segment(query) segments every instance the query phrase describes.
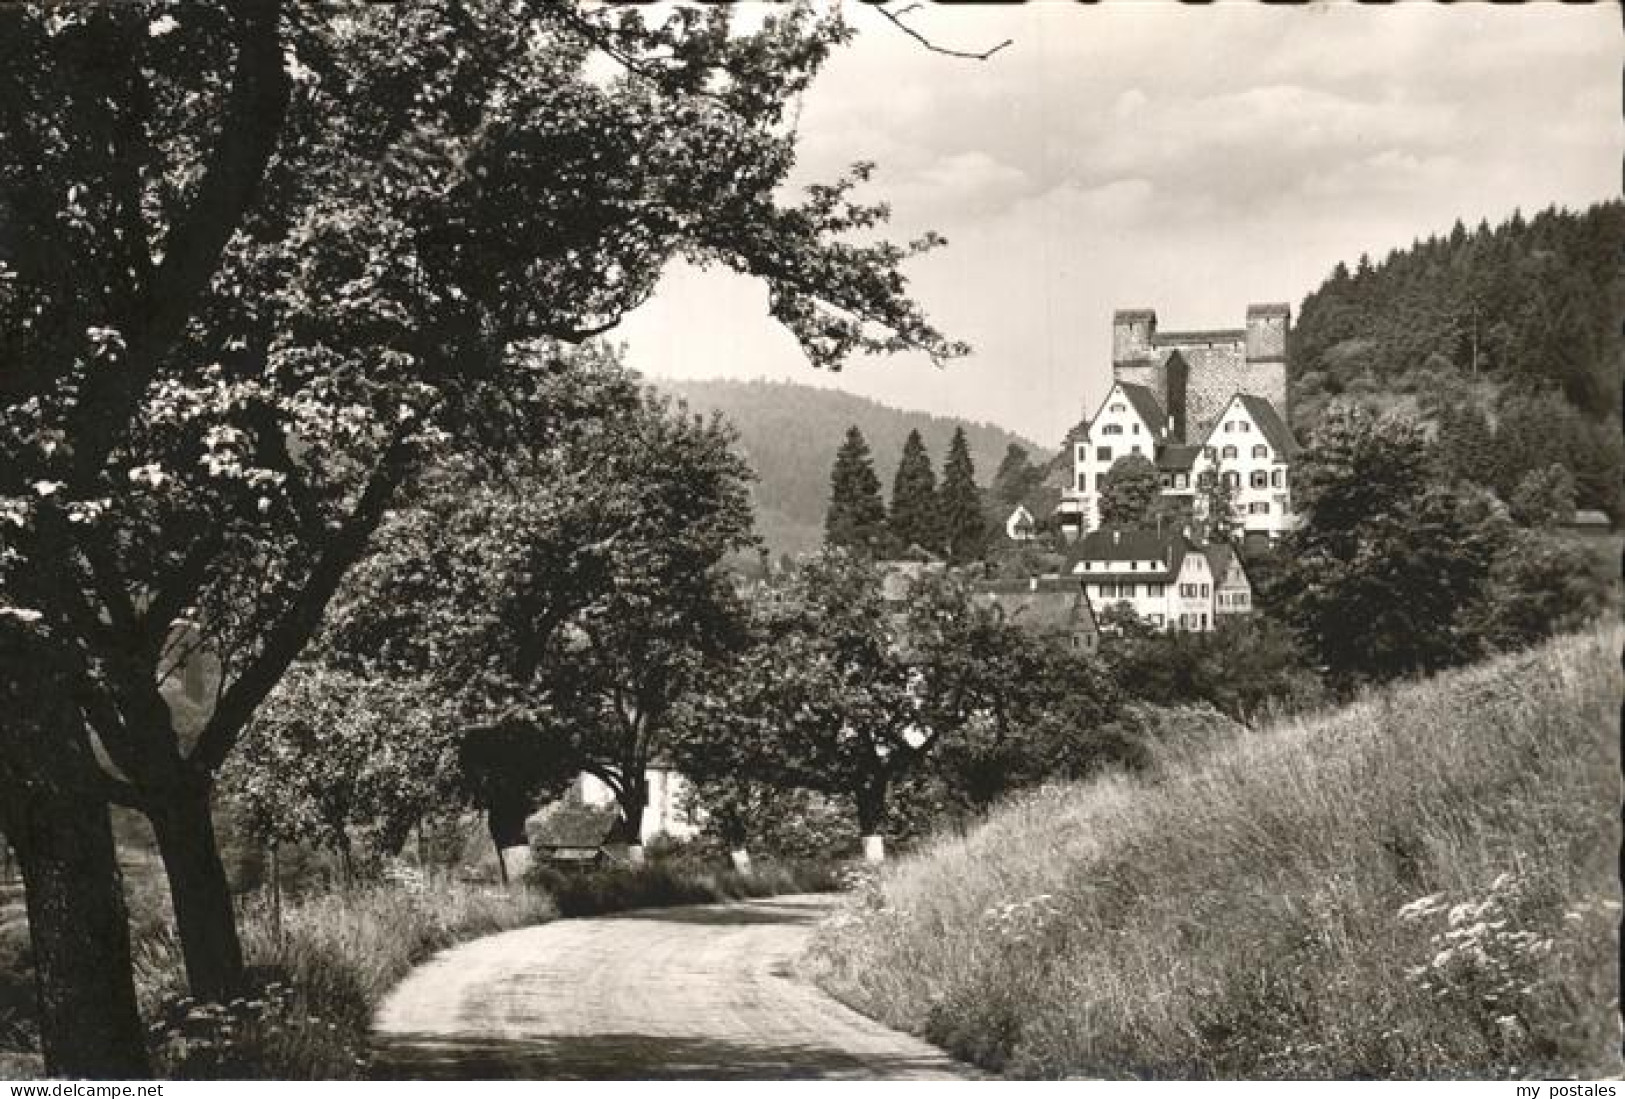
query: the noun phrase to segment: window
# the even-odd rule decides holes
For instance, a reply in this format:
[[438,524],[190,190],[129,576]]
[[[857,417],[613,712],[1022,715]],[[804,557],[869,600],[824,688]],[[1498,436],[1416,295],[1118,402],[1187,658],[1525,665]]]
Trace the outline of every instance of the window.
[[1138,455],[1142,453],[1140,445],[1136,444],[1130,447],[1130,454]]
[[1165,588],[1165,584],[1161,583],[1148,583],[1146,586],[1146,594],[1148,597],[1159,598],[1164,595]]
[[1126,412],[1126,405],[1121,402],[1116,402],[1110,405],[1110,411],[1116,413]]
[[1093,562],[1086,561],[1084,564],[1084,571],[1091,571],[1093,567]]
[[1222,459],[1227,460],[1238,458],[1238,450],[1236,446],[1232,445],[1226,445],[1222,450],[1221,455]]
[[1200,587],[1199,597],[1204,598],[1209,598],[1211,589],[1209,584],[1203,583]]
[[1263,444],[1255,444],[1252,449],[1252,457],[1255,459],[1267,459],[1269,456],[1269,449],[1267,445]]
[[1138,561],[1130,561],[1130,571],[1138,571]]
[[1284,471],[1277,469],[1271,472],[1271,482],[1274,488],[1284,487]]
[[1198,616],[1200,625],[1198,627],[1204,631],[1207,627],[1207,615],[1203,613]]
[[1203,490],[1212,487],[1214,476],[1212,472],[1204,472],[1198,475],[1198,484]]
[[1256,470],[1250,474],[1249,481],[1251,487],[1256,489],[1267,488],[1269,479],[1266,471]]
[[1123,431],[1121,424],[1108,424],[1103,426],[1102,431],[1102,435],[1121,435]]
[[1203,446],[1203,456],[1210,461],[1216,458],[1216,448],[1212,446]]
[[1180,473],[1175,475],[1174,479],[1175,483],[1175,487],[1183,489],[1189,487],[1189,473]]
[[1087,474],[1079,472],[1076,475],[1076,489],[1080,492],[1087,492]]
[[1262,514],[1267,515],[1269,512],[1269,504],[1266,502],[1255,502],[1250,504],[1248,509],[1250,514]]
[[1137,422],[1131,425],[1131,432],[1134,434],[1140,434],[1140,426]]
[[1088,449],[1086,444],[1079,442],[1076,446],[1076,460],[1082,462],[1087,460]]
[[1173,475],[1165,473],[1160,475],[1159,480],[1161,487],[1165,489],[1173,487]]
[[1149,625],[1160,628],[1164,623],[1164,616],[1160,614],[1149,614],[1147,620]]
[[1222,474],[1222,478],[1226,484],[1233,488],[1238,488],[1240,485],[1240,476],[1238,472],[1230,471]]
[[1241,421],[1238,426],[1238,430],[1242,432],[1251,432],[1251,423],[1247,421]]
[[1226,421],[1223,428],[1225,433],[1231,433],[1235,427],[1235,423]]
[[1110,447],[1098,447],[1096,453],[1097,461],[1106,462],[1110,461],[1112,457],[1112,451]]

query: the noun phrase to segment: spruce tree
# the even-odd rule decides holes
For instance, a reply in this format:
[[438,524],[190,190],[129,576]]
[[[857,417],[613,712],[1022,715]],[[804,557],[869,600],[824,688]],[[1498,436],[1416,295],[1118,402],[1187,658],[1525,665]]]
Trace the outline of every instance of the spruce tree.
[[894,480],[890,519],[890,531],[896,546],[905,549],[913,545],[932,550],[940,549],[940,537],[937,511],[936,480],[927,451],[918,431],[913,430],[906,440]]
[[879,481],[874,470],[870,449],[857,426],[853,424],[837,453],[831,476],[831,495],[825,523],[825,541],[827,545],[851,548],[873,554],[883,552],[889,542],[886,514]]
[[987,535],[986,522],[982,507],[981,492],[975,481],[975,473],[964,432],[962,427],[955,430],[944,466],[938,509],[941,525],[943,546],[951,564],[962,564],[980,558],[985,547]]
[[1018,444],[1010,443],[991,484],[990,492],[994,500],[1000,504],[1012,508],[1019,504],[1042,479],[1042,471],[1033,464],[1026,450]]

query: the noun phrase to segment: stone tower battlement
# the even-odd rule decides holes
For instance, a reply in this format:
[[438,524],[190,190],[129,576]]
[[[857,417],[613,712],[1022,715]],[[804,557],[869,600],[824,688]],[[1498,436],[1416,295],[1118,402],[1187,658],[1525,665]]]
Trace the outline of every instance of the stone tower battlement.
[[[1292,311],[1286,303],[1249,304],[1243,328],[1159,333],[1154,309],[1117,310],[1113,317],[1113,380],[1153,388],[1165,410],[1182,408],[1187,441],[1193,442],[1205,435],[1235,393],[1259,396],[1272,403],[1283,418],[1287,418],[1286,351]],[[1177,353],[1176,370],[1168,370],[1169,359]]]

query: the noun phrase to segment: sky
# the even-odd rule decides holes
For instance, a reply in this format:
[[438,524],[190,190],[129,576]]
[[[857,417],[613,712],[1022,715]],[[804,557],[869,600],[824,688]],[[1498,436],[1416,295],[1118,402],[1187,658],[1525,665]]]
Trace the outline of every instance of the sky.
[[918,6],[906,20],[940,46],[975,51],[1013,40],[985,62],[933,54],[860,4],[845,5],[858,39],[835,57],[802,101],[796,185],[832,178],[857,159],[879,165],[865,197],[890,201],[895,239],[937,229],[950,244],[908,265],[912,293],[946,335],[971,343],[973,354],[939,369],[921,355],[857,359],[838,374],[812,369],[791,337],[767,316],[765,287],[741,276],[672,265],[653,297],[618,329],[632,365],[654,378],[763,378],[833,386],[889,404],[996,423],[1052,447],[1110,384],[1110,317],[1115,308],[1155,308],[1162,330],[1241,327],[1248,302],[1301,302],[1339,260],[1376,259],[1427,234],[1557,204],[1576,209],[1620,194],[1625,128],[1621,122],[1621,14],[1615,5],[1441,5],[1268,7],[1229,2],[1198,9],[1150,0],[1089,5],[1038,0],[1012,7]]

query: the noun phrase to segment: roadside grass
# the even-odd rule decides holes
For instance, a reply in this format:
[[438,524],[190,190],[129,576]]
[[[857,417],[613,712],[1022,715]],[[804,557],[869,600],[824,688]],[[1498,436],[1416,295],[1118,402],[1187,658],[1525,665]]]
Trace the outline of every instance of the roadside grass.
[[841,999],[888,1024],[923,1035],[984,1066],[1016,1077],[1265,1078],[1564,1078],[1618,1074],[1619,730],[1621,628],[1611,625],[1430,680],[1369,693],[1344,708],[1164,756],[1150,774],[1044,789],[1009,802],[968,835],[943,838],[885,869],[819,933],[799,968]]
[[557,913],[548,897],[528,891],[449,885],[413,893],[392,885],[370,885],[319,894],[285,905],[279,924],[269,907],[257,900],[245,907],[240,922],[244,951],[252,976],[252,993],[227,1005],[198,1004],[186,997],[179,943],[167,924],[141,935],[136,948],[137,987],[150,1026],[159,1076],[186,1079],[350,1079],[366,1077],[369,1024],[378,1001],[407,971],[440,950],[470,938],[551,920]]

